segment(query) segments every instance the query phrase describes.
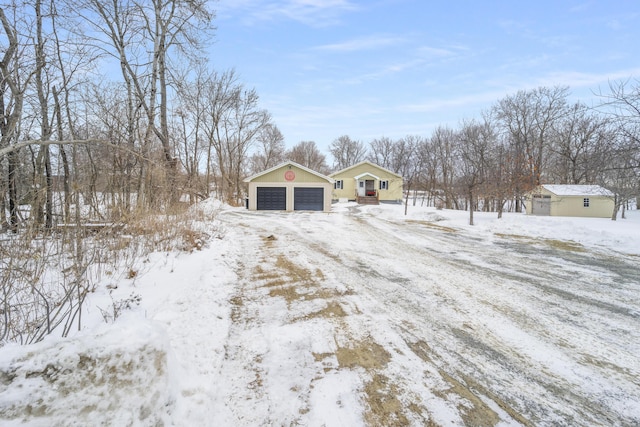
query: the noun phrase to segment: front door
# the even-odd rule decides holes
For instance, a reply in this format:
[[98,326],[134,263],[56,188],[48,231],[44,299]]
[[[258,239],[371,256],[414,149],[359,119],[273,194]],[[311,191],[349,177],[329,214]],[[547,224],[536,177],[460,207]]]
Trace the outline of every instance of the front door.
[[370,194],[376,195],[375,194],[375,180],[369,180],[361,179],[363,180],[358,180],[358,196],[360,197],[364,197]]
[[365,183],[367,182],[364,180],[358,180],[357,187],[357,193],[359,197],[364,197],[366,194]]

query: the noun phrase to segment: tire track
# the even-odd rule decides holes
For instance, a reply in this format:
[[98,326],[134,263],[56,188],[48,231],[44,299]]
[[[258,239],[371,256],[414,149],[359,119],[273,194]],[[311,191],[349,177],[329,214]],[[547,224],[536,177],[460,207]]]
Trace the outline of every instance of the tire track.
[[[632,337],[638,337],[638,320],[634,313],[621,307],[616,287],[611,291],[593,284],[583,289],[568,279],[577,275],[608,280],[617,273],[603,274],[607,262],[595,262],[593,269],[583,262],[573,262],[574,253],[559,249],[536,256],[504,244],[504,238],[487,242],[441,227],[429,227],[419,223],[389,222],[355,210],[344,214],[287,214],[287,222],[276,216],[239,212],[232,213],[258,231],[273,233],[281,241],[277,253],[313,272],[323,271],[318,283],[325,293],[301,297],[295,293],[291,303],[323,301],[333,314],[331,321],[336,343],[326,351],[316,352],[314,361],[321,374],[306,387],[308,396],[329,375],[348,370],[360,372],[365,407],[387,408],[389,418],[375,418],[378,422],[414,425],[445,422],[434,418],[434,406],[456,424],[490,425],[499,420],[522,425],[635,423],[633,398],[639,364]],[[372,349],[378,344],[390,355],[372,370],[338,361],[339,350],[361,348],[364,341]],[[408,372],[417,358],[421,361],[423,373]],[[622,291],[636,296],[638,291],[627,283]],[[306,316],[304,320],[324,318],[317,311]],[[397,402],[380,400],[389,395],[397,396]],[[548,272],[529,279],[536,271],[547,268]],[[287,299],[285,288],[276,296]],[[559,274],[550,274],[552,268],[561,269]],[[374,424],[373,418],[364,417],[369,425]],[[384,388],[366,385],[376,383]]]

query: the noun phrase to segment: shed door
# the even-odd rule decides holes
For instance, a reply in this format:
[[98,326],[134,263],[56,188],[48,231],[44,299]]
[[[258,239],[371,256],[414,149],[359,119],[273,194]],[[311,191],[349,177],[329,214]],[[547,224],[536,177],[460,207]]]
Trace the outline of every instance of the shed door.
[[294,190],[294,210],[303,210],[324,211],[324,188],[312,187],[314,188],[304,187],[296,187]]
[[532,199],[532,214],[537,215],[543,215],[547,216],[550,215],[551,197],[547,195],[548,196],[534,196]]
[[257,210],[286,210],[286,187],[257,187],[257,204],[256,206]]

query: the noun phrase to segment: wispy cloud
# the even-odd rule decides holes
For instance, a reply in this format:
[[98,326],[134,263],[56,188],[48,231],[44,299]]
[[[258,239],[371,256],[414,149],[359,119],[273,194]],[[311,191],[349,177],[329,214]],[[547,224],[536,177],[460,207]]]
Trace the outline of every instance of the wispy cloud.
[[626,80],[635,76],[640,75],[640,68],[633,68],[631,69],[624,69],[603,73],[589,73],[573,71],[559,72],[550,73],[538,79],[536,83],[540,86],[544,86],[565,85],[571,88],[589,88],[595,90],[598,85],[607,85],[610,81],[621,80]]
[[398,107],[399,111],[415,113],[425,113],[437,111],[448,108],[457,107],[482,106],[488,106],[506,94],[502,91],[488,91],[454,97],[444,96],[418,103],[408,104],[402,105]]
[[378,35],[371,36],[353,39],[337,43],[318,46],[313,49],[322,51],[343,52],[350,52],[368,50],[373,50],[398,44],[404,42],[403,38],[396,36]]
[[575,6],[569,8],[569,11],[573,13],[582,12],[588,11],[593,5],[593,1],[588,1],[586,2],[580,3],[575,5]]
[[[529,90],[538,87],[569,86],[570,90],[577,90],[584,92],[584,96],[594,98],[599,86],[607,86],[610,81],[625,80],[635,75],[640,75],[640,69],[636,68],[615,71],[607,73],[587,73],[574,71],[558,72],[552,72],[537,78],[528,77],[517,79],[510,79],[503,81],[501,86],[495,83],[489,84],[494,89],[457,96],[442,96],[420,102],[401,105],[398,110],[409,113],[431,113],[445,109],[477,106],[479,112],[481,108],[486,108],[503,97],[519,90]],[[583,99],[584,103],[589,100]]]
[[421,56],[433,58],[433,57],[437,57],[441,58],[450,57],[457,55],[458,51],[453,49],[443,48],[438,48],[427,46],[422,46],[418,51],[421,55]]
[[334,25],[340,22],[340,18],[344,13],[356,11],[359,7],[350,0],[234,0],[227,2],[221,3],[218,11],[219,17],[240,16],[245,25],[253,25],[257,23],[287,20],[299,22],[314,27],[320,27]]
[[353,75],[341,82],[350,85],[362,84],[368,81],[378,80],[388,76],[404,72],[404,71],[419,67],[425,64],[425,60],[421,59],[415,59],[411,60],[408,60],[404,62],[394,62],[368,73],[364,73],[360,75]]

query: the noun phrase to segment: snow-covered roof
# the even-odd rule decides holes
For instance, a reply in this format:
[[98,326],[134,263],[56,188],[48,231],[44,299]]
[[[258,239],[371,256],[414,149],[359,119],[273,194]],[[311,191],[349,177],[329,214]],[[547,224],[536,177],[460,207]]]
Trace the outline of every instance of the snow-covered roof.
[[602,196],[613,197],[614,195],[612,192],[598,185],[542,185],[542,187],[556,195],[561,196]]

